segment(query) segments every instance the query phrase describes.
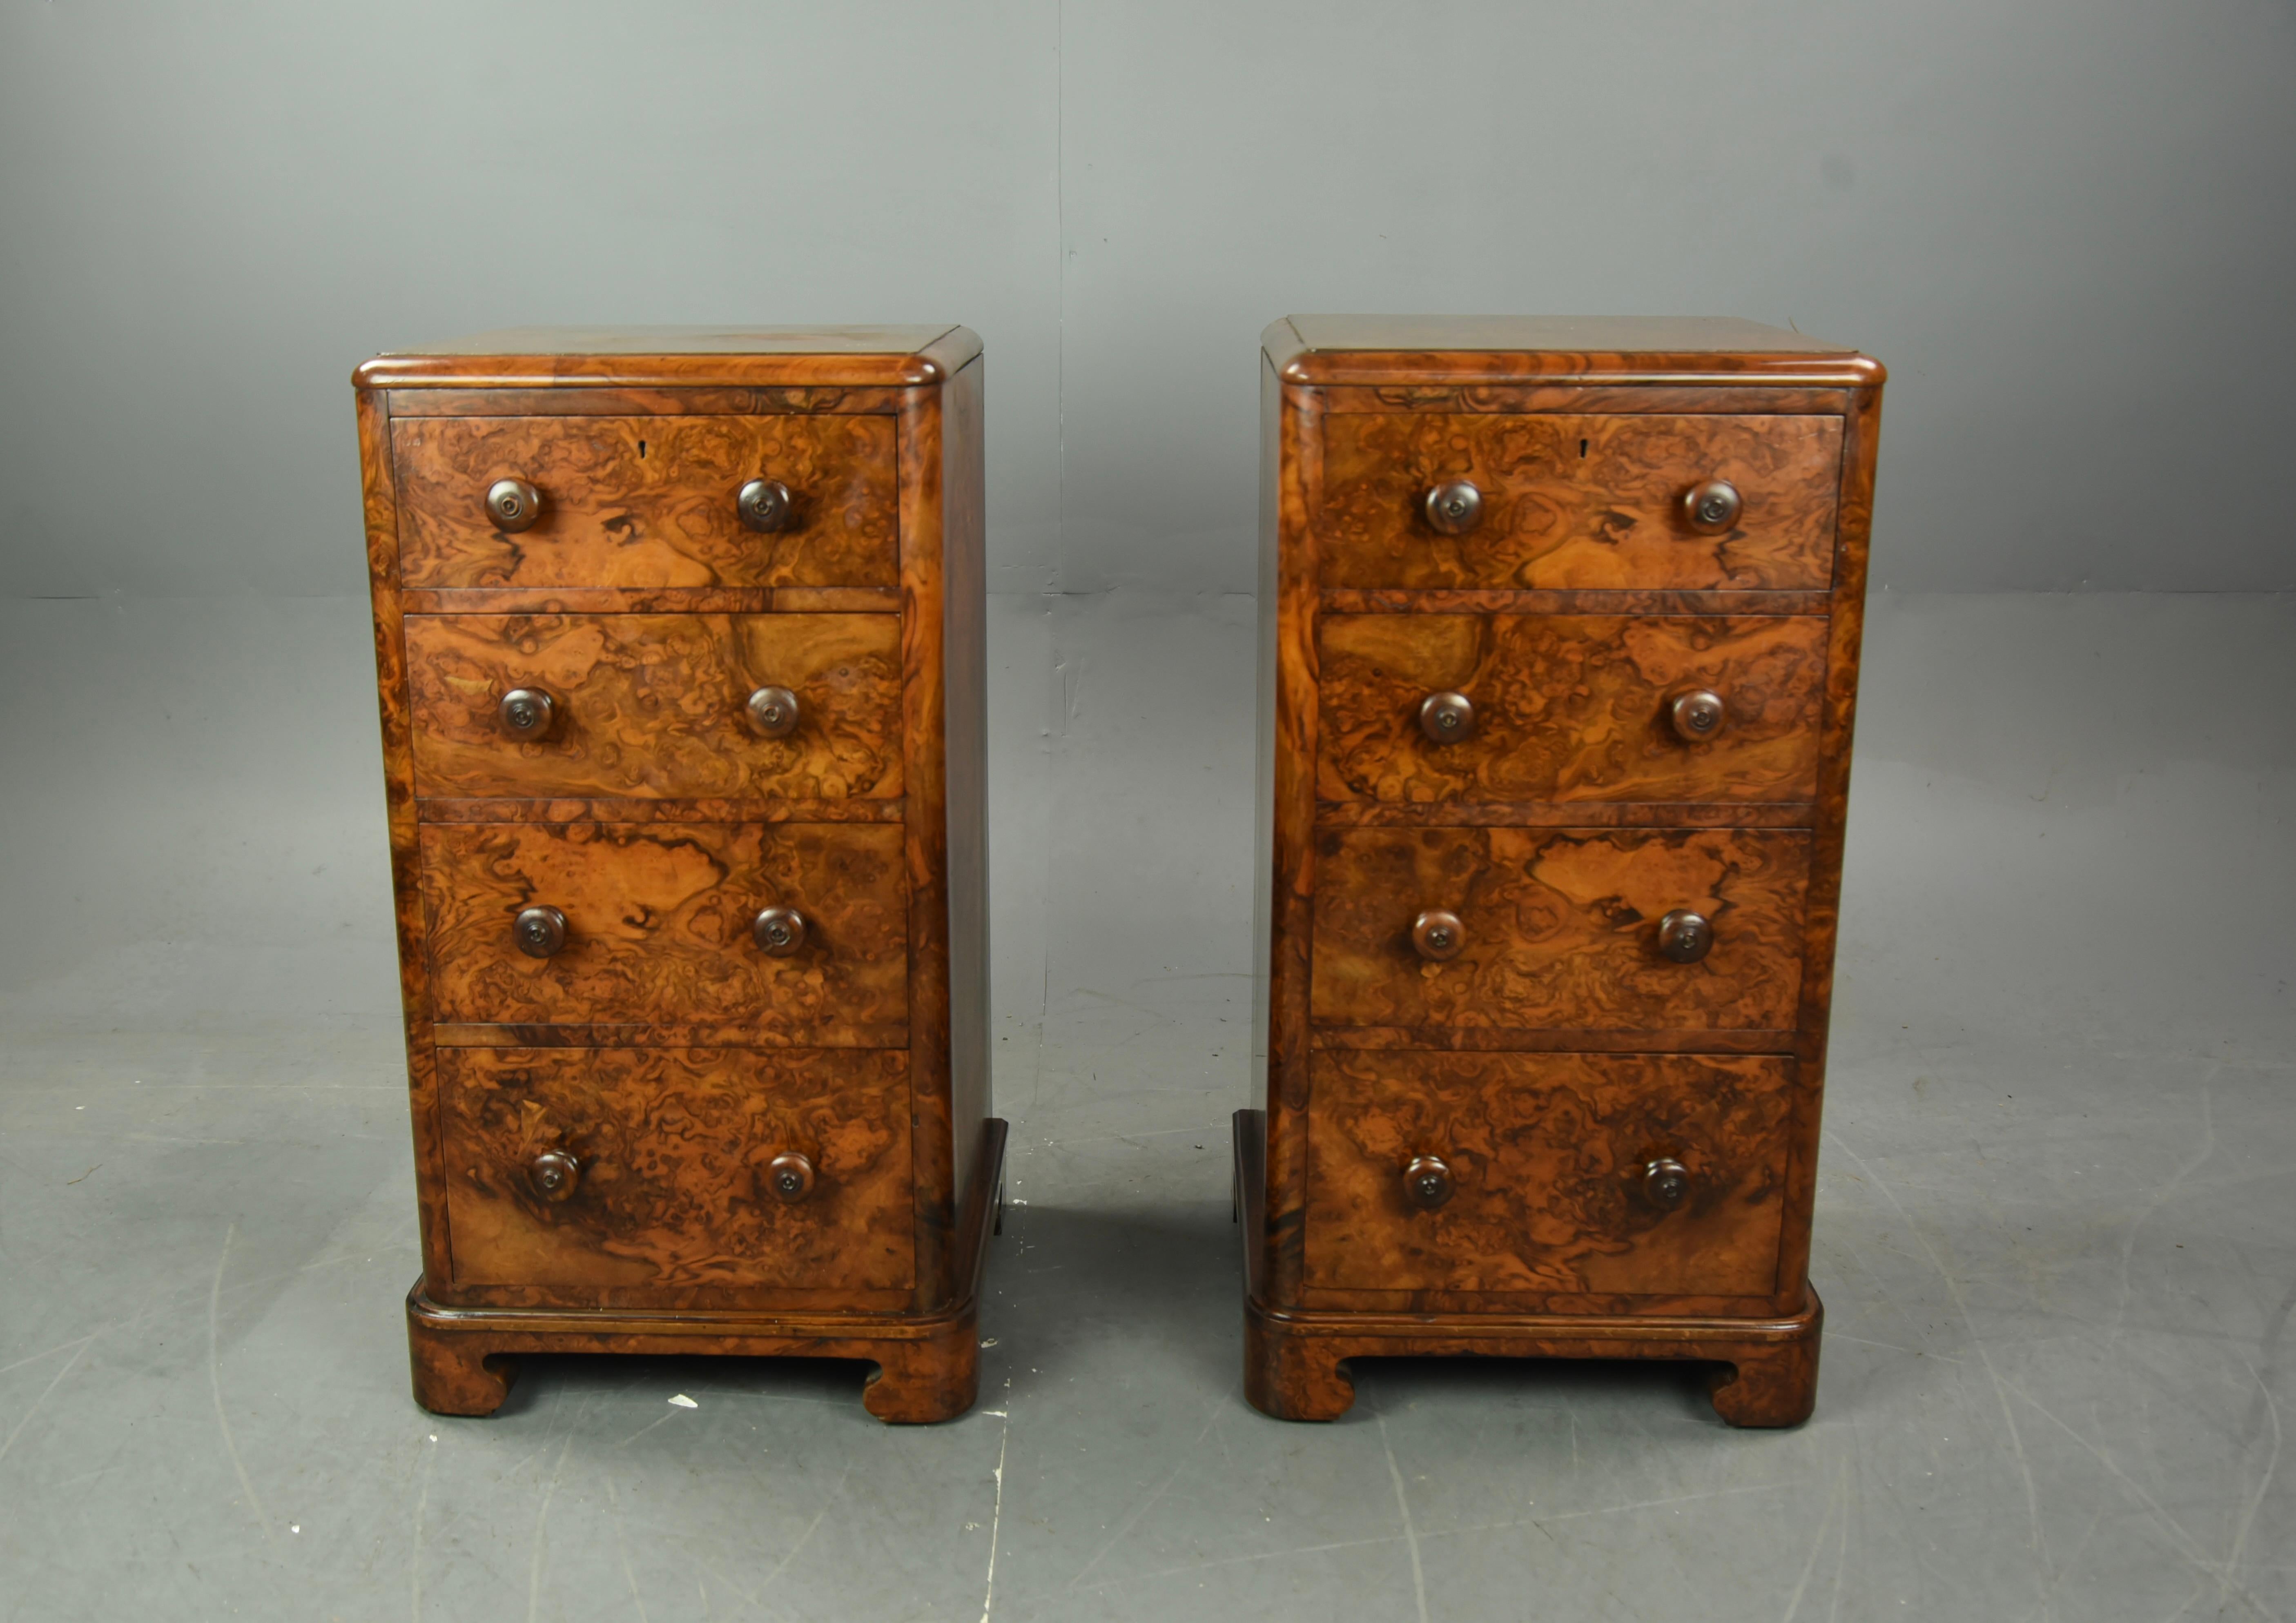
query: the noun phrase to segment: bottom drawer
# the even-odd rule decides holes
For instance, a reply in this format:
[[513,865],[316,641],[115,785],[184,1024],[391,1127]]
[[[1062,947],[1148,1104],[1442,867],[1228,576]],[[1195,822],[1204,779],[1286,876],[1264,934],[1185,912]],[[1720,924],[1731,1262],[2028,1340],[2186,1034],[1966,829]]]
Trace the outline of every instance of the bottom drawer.
[[1775,1288],[1793,1062],[1775,1056],[1741,1056],[1323,1051],[1312,1061],[1305,1267],[1310,1288],[1578,1295],[1768,1296]]
[[586,1291],[634,1307],[750,1290],[907,1291],[914,1275],[907,1055],[898,1051],[444,1048],[437,1049],[451,1253],[455,1287],[524,1287],[570,1306]]

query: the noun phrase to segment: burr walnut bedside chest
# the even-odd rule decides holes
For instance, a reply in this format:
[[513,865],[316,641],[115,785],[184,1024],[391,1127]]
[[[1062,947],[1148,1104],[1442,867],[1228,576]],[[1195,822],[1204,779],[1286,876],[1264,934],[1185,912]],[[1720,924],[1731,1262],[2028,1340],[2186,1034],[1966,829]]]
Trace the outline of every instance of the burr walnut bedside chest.
[[1004,1125],[988,1116],[980,345],[964,328],[512,330],[365,363],[356,376],[424,1266],[407,1303],[415,1398],[439,1413],[488,1414],[504,1401],[521,1352],[798,1354],[874,1361],[865,1405],[888,1422],[947,1419],[975,1398],[977,1300],[999,1184]]
[[1442,1354],[1708,1359],[1719,1414],[1737,1425],[1797,1424],[1813,1407],[1821,1315],[1807,1267],[1882,367],[1866,357],[1792,332],[1734,320],[1292,317],[1264,334],[1258,994],[1265,1108],[1237,1114],[1235,1159],[1246,1251],[1246,1394],[1274,1416],[1330,1420],[1351,1404],[1350,1357]]

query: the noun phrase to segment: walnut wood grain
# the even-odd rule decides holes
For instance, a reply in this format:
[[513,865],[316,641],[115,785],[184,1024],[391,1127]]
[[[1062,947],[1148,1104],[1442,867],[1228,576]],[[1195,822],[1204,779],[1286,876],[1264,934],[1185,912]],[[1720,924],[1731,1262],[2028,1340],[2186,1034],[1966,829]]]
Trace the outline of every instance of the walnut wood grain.
[[406,614],[738,613],[898,613],[900,604],[898,590],[890,586],[676,587],[639,590],[606,586],[551,586],[489,588],[411,589],[399,593],[401,609]]
[[1292,316],[1272,324],[1262,334],[1262,352],[1269,366],[1286,385],[1424,388],[1579,380],[1608,385],[1878,388],[1886,374],[1877,361],[1843,347],[1794,332],[1734,318],[1493,316]]
[[[1808,802],[1816,791],[1826,621],[1812,617],[1708,619],[1421,615],[1324,616],[1320,624],[1319,795],[1329,800],[1361,799],[1414,806],[1443,802]],[[1718,736],[1695,743],[1684,742],[1667,720],[1670,701],[1691,689],[1712,690],[1725,700],[1728,718]],[[1423,699],[1444,691],[1463,693],[1474,706],[1472,735],[1441,744],[1425,738],[1416,717]]]
[[[842,1306],[883,1309],[903,1306],[914,1276],[906,1055],[899,1051],[614,1050],[460,1048],[439,1053],[453,1261],[454,1301],[483,1286],[496,1306],[736,1307],[793,1291],[830,1291]],[[770,1192],[768,1163],[793,1151],[815,1167],[815,1184],[801,1201],[785,1203]],[[534,1159],[546,1152],[571,1155],[578,1168],[570,1196],[545,1200],[530,1177]]]
[[[717,417],[406,418],[392,423],[392,449],[402,519],[401,583],[411,588],[607,586],[635,588],[893,585],[897,578],[894,424],[885,416],[755,415]],[[746,529],[735,512],[735,493],[747,480],[778,479],[794,496],[790,528],[769,535]],[[514,476],[542,492],[541,515],[529,529],[505,535],[488,521],[481,498],[493,481]]]
[[[900,1030],[909,1015],[904,947],[907,928],[901,829],[879,825],[427,824],[422,830],[422,881],[436,1015],[442,1021],[554,1023],[708,1021],[829,1045],[868,1045]],[[511,922],[523,907],[555,906],[568,919],[569,942],[554,957],[529,958],[513,943]],[[808,921],[805,945],[794,956],[767,957],[750,940],[753,916],[769,904],[797,906]]]
[[1847,411],[1853,391],[1841,387],[1786,387],[1734,376],[1718,388],[1714,381],[1614,382],[1564,378],[1562,381],[1531,384],[1468,381],[1433,383],[1416,381],[1320,389],[1327,411],[1337,414],[1405,411],[1480,414],[1496,413],[1802,414],[1841,414]]
[[[891,799],[903,792],[898,716],[901,684],[898,619],[890,615],[635,615],[409,617],[406,622],[417,789],[422,797],[509,797]],[[542,688],[557,710],[547,737],[527,742],[504,736],[496,716],[502,696],[513,688]],[[779,740],[756,736],[742,719],[750,693],[771,684],[796,693],[801,718],[795,733]]]
[[[1776,1057],[1325,1053],[1314,1065],[1306,1283],[1311,1286],[1492,1293],[1496,1307],[1513,1294],[1738,1295],[1769,1298],[1776,1274],[1792,1062]],[[1449,1168],[1456,1191],[1439,1209],[1423,1211],[1406,1199],[1403,1168],[1418,1155],[1436,1156]],[[1672,1211],[1655,1205],[1642,1192],[1645,1167],[1663,1156],[1681,1161],[1692,1178],[1691,1195]]]
[[392,416],[580,416],[736,415],[782,414],[890,414],[898,408],[900,390],[889,388],[798,388],[791,387],[700,388],[658,387],[453,388],[416,386],[394,389],[388,393]]
[[1321,592],[1318,604],[1323,614],[1439,614],[1442,613],[1665,615],[1825,615],[1831,608],[1831,594],[1821,591],[1669,591],[1587,590],[1525,591],[1486,589],[1332,588]]
[[[1316,521],[1325,585],[1336,587],[1578,589],[1814,589],[1827,586],[1832,561],[1841,435],[1840,417],[1419,414],[1330,415],[1324,429],[1325,469]],[[1706,479],[1726,479],[1741,491],[1745,509],[1737,528],[1713,537],[1692,530],[1677,511],[1685,491]],[[1483,491],[1483,518],[1464,536],[1439,535],[1426,523],[1421,505],[1437,482],[1469,478]]]
[[374,390],[420,385],[437,391],[562,388],[568,389],[906,388],[941,383],[981,355],[980,338],[963,326],[865,325],[840,327],[523,327],[483,332],[418,350],[380,355],[360,365],[352,374],[355,389]]
[[444,797],[418,801],[420,815],[425,822],[481,823],[537,822],[627,823],[796,823],[834,822],[899,824],[906,820],[906,808],[901,799],[787,799],[560,798],[544,799]]
[[[1275,1418],[1298,1421],[1336,1421],[1352,1406],[1355,1395],[1349,1361],[1361,1357],[1479,1356],[1494,1357],[1655,1358],[1702,1361],[1715,1365],[1708,1387],[1718,1415],[1733,1426],[1795,1426],[1808,1418],[1814,1406],[1824,1309],[1815,1292],[1801,1285],[1783,1314],[1743,1317],[1651,1313],[1488,1311],[1434,1313],[1408,1308],[1322,1309],[1280,1305],[1273,1297],[1268,1249],[1247,1245],[1244,1272],[1244,1395],[1253,1406]],[[1247,1109],[1233,1118],[1238,1218],[1247,1235],[1261,1233],[1267,1189],[1265,1116]]]
[[927,1423],[952,1419],[970,1407],[977,1395],[980,1297],[994,1224],[991,1194],[999,1185],[1006,1134],[1004,1122],[985,1120],[971,1186],[980,1195],[959,1218],[962,1263],[957,1287],[945,1307],[929,1314],[840,1311],[798,1306],[696,1311],[614,1307],[578,1309],[474,1307],[441,1304],[419,1280],[406,1300],[410,1360],[415,1401],[434,1413],[467,1415],[490,1414],[504,1402],[524,1355],[621,1353],[651,1355],[785,1356],[863,1360],[874,1365],[861,1395],[867,1412],[890,1423]]
[[[1318,1023],[1351,1026],[1562,1027],[1591,1029],[1791,1029],[1796,1018],[1802,971],[1801,912],[1808,876],[1809,836],[1787,831],[1497,830],[1326,830],[1317,836],[1312,1013]],[[1715,945],[1702,962],[1677,963],[1657,951],[1658,921],[1673,908],[1691,908],[1713,920]],[[1409,932],[1414,916],[1429,907],[1452,910],[1464,923],[1464,948],[1447,963],[1426,963],[1413,950]]]

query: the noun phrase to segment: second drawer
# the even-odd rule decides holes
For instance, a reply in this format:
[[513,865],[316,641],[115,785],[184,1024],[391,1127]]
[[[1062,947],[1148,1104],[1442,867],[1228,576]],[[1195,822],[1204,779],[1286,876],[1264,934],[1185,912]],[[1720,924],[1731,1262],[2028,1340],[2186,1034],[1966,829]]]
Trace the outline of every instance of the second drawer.
[[1815,798],[1827,621],[1822,617],[1715,618],[1379,614],[1327,616],[1319,624],[1320,676],[1319,797],[1333,802],[1795,802]]
[[447,1023],[702,1026],[739,1030],[759,1041],[865,1046],[905,1045],[907,1009],[906,901],[901,827],[873,824],[425,824],[421,837],[435,1018]]
[[504,797],[886,799],[902,793],[899,618],[894,614],[410,616],[406,633],[417,793],[428,797]]
[[1639,1031],[1788,1031],[1796,1024],[1810,837],[1799,830],[1332,829],[1318,835],[1311,1017],[1324,1026]]

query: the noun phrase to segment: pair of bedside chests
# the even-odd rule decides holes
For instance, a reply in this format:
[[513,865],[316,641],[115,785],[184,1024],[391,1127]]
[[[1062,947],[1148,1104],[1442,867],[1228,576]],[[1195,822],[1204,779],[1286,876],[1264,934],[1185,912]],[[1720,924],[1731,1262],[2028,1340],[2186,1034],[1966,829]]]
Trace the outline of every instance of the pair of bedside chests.
[[[1271,1415],[1329,1420],[1351,1403],[1350,1357],[1439,1354],[1705,1359],[1726,1421],[1792,1425],[1813,1406],[1821,1313],[1807,1268],[1882,368],[1857,352],[1738,321],[1300,316],[1264,334],[1253,1106],[1235,1115],[1235,1177],[1245,1255],[1245,1393]],[[407,1304],[415,1398],[442,1414],[493,1411],[524,1352],[777,1353],[870,1360],[866,1408],[888,1422],[949,1419],[975,1399],[980,1283],[999,1209],[1005,1125],[989,1112],[981,345],[965,328],[512,330],[366,362],[356,377],[423,1264]]]

